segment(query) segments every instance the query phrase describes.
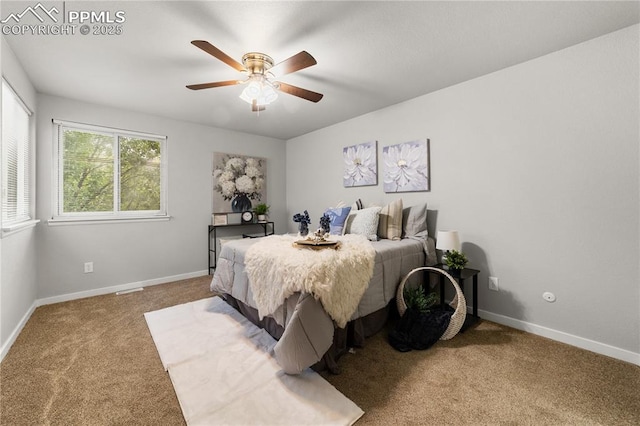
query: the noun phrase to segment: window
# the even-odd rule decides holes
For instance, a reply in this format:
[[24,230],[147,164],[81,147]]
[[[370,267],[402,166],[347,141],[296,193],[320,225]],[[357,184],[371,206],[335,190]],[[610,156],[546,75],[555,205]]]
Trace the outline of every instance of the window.
[[5,232],[32,220],[31,192],[31,167],[32,147],[30,135],[30,112],[7,82],[3,78],[2,86],[2,227]]
[[55,220],[97,220],[163,218],[167,218],[166,197],[166,137],[81,124],[53,121],[58,126],[57,161],[57,183],[56,187],[57,213]]

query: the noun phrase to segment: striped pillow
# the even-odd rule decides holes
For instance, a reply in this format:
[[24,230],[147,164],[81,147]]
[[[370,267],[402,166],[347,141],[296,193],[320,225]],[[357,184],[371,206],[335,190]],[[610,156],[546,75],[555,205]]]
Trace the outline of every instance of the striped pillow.
[[381,238],[396,240],[400,240],[402,236],[402,221],[403,203],[401,198],[395,201],[382,208],[379,215],[378,236]]

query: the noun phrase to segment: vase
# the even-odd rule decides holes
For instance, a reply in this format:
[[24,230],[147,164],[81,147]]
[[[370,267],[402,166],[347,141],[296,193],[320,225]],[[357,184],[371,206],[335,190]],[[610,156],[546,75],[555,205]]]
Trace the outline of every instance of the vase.
[[232,199],[231,204],[232,211],[237,213],[246,211],[251,210],[252,205],[250,200],[246,194],[242,193]]
[[258,217],[258,222],[266,222],[266,215],[263,215],[259,214]]
[[304,222],[300,222],[299,227],[299,232],[302,237],[306,237],[308,234],[309,233],[308,224]]

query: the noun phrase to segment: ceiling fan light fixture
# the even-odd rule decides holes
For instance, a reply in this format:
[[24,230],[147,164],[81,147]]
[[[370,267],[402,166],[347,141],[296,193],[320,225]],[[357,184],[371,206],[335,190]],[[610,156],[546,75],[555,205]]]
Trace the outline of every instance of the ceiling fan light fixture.
[[267,84],[263,87],[262,96],[264,99],[265,104],[269,104],[277,99],[278,95],[276,91],[274,89],[270,84]]
[[257,105],[261,106],[270,104],[277,99],[278,95],[269,81],[265,79],[252,78],[248,85],[243,90],[239,97],[243,100],[251,105]]
[[251,105],[252,111],[257,112],[264,110],[265,106],[275,101],[278,97],[278,91],[316,103],[323,98],[322,94],[281,82],[268,80],[274,78],[302,70],[318,63],[307,51],[302,51],[275,65],[273,59],[267,55],[257,52],[249,52],[242,57],[242,63],[238,62],[205,40],[194,40],[190,43],[238,71],[249,74],[245,81],[233,80],[187,85],[187,89],[198,90],[240,84],[246,86],[239,97]]

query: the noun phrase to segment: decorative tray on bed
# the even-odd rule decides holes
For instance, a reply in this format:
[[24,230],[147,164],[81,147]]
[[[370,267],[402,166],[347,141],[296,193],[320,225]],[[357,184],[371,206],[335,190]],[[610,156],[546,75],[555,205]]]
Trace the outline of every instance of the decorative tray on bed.
[[340,245],[339,241],[332,241],[328,240],[322,235],[317,230],[314,234],[302,240],[298,240],[294,242],[294,247],[303,248],[309,248],[317,250],[328,248],[332,248],[337,249]]

